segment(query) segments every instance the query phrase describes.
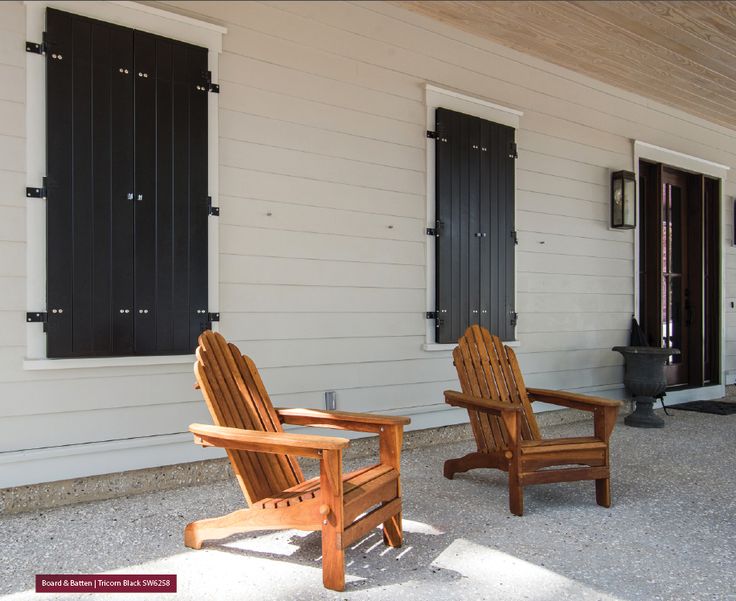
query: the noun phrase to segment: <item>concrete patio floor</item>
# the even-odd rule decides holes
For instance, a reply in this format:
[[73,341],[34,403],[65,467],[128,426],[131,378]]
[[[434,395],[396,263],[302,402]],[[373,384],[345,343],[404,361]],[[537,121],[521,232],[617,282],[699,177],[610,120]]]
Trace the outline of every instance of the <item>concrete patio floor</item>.
[[[182,530],[190,520],[223,514],[243,506],[242,496],[235,481],[84,504],[0,518],[0,598],[9,600],[47,598],[74,599],[75,595],[37,595],[33,591],[35,573],[176,573],[179,593],[151,595],[82,595],[78,598],[315,600],[319,599],[477,599],[547,601],[566,599],[603,600],[736,600],[736,473],[732,467],[736,449],[736,416],[717,416],[673,410],[663,430],[639,430],[617,424],[612,445],[614,507],[608,510],[595,505],[593,484],[584,482],[530,487],[526,493],[526,515],[519,519],[508,512],[505,474],[483,469],[447,480],[442,477],[442,461],[472,450],[469,441],[405,451],[403,465],[405,544],[400,550],[383,547],[378,530],[347,551],[347,587],[345,593],[334,593],[321,588],[320,533],[285,532],[244,534],[193,552],[182,545]],[[592,432],[592,422],[582,422],[546,428],[545,437],[581,435]]]

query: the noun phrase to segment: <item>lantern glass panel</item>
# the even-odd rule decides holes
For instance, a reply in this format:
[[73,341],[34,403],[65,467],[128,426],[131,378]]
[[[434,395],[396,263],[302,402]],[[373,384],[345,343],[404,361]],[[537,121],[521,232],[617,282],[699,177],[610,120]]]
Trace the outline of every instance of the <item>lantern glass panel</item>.
[[624,214],[623,207],[623,199],[624,189],[621,177],[614,177],[612,184],[613,185],[612,196],[613,207],[612,208],[612,223],[613,227],[621,227],[623,224],[623,218]]
[[624,181],[623,195],[624,199],[623,208],[623,225],[633,228],[636,224],[635,205],[636,207],[636,192],[635,179],[630,179],[626,178]]

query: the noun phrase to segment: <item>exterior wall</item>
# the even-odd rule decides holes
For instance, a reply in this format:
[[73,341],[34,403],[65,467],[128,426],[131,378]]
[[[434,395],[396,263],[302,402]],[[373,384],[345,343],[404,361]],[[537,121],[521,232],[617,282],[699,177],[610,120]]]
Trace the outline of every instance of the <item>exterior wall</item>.
[[[625,343],[634,306],[634,232],[608,230],[609,170],[633,169],[633,139],[736,167],[736,139],[732,131],[449,28],[390,5],[370,2],[281,2],[275,3],[173,2],[173,10],[227,26],[220,63],[220,329],[257,362],[276,405],[320,406],[324,390],[337,390],[338,409],[409,413],[416,428],[463,421],[463,414],[443,407],[441,390],[457,386],[449,351],[425,351],[426,212],[424,83],[430,82],[524,111],[518,133],[517,198],[517,295],[519,354],[528,384],[622,396],[622,363],[610,347]],[[190,421],[209,420],[187,364],[35,371],[24,370],[26,269],[25,180],[25,7],[17,1],[0,4],[0,118],[0,394],[0,487],[212,457],[194,447],[185,431]],[[736,297],[736,255],[731,246],[732,212],[729,206],[724,221],[725,297]],[[726,371],[736,370],[736,317],[728,312]],[[736,185],[726,182],[725,195],[736,196]]]

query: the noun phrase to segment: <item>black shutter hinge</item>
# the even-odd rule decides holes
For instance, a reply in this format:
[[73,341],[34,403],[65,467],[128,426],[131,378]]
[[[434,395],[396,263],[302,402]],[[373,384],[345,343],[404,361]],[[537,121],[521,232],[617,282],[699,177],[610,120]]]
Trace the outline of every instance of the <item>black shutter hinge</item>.
[[431,236],[439,237],[442,230],[443,223],[439,220],[435,220],[435,227],[433,228],[426,228],[426,235]]
[[511,236],[513,240],[515,245],[517,245],[519,244],[518,237],[518,233],[516,230],[512,230],[511,232]]
[[209,195],[208,198],[208,215],[213,216],[220,216],[220,208],[212,205],[212,199]]
[[26,312],[26,322],[31,323],[43,323],[43,331],[47,333],[48,317],[48,312]]
[[426,132],[426,136],[428,139],[432,139],[443,142],[447,142],[448,141],[446,137],[440,132],[439,133],[435,131],[427,130]]
[[517,146],[516,142],[510,142],[509,147],[509,158],[518,159],[518,153]]
[[213,322],[220,322],[220,312],[207,312],[207,319],[205,323],[201,324],[202,330],[212,330],[212,326]]
[[47,36],[46,32],[43,32],[42,37],[42,42],[38,43],[26,41],[26,52],[42,55],[46,53],[48,49],[48,45],[46,37]]
[[32,187],[26,187],[26,198],[47,198],[47,178],[43,176],[42,183],[42,188]]
[[518,313],[514,311],[515,312],[511,312],[510,317],[510,324],[513,328],[517,325],[519,317]]
[[430,312],[426,312],[426,319],[434,319],[436,323],[435,322],[435,327],[438,328],[442,325],[444,324],[444,320],[439,317],[439,311],[432,311]]
[[220,90],[219,84],[212,83],[212,75],[211,71],[207,71],[206,76],[206,87],[209,92],[215,93],[219,94]]

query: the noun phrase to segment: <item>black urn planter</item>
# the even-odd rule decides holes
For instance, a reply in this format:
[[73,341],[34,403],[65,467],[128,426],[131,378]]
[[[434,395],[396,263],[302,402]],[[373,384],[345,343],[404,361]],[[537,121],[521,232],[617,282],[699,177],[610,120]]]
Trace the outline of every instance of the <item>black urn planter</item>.
[[625,418],[624,423],[629,426],[647,428],[659,428],[664,427],[664,420],[653,413],[653,405],[656,397],[660,395],[666,388],[667,384],[664,370],[667,360],[671,355],[680,354],[679,349],[638,346],[618,346],[611,349],[622,354],[625,360],[625,368],[624,383],[627,390],[632,397],[636,404],[635,410]]

